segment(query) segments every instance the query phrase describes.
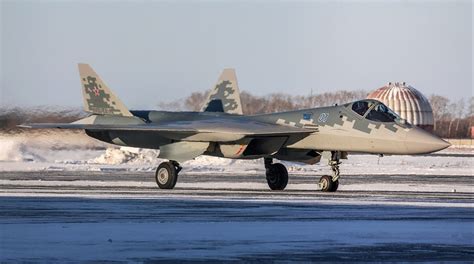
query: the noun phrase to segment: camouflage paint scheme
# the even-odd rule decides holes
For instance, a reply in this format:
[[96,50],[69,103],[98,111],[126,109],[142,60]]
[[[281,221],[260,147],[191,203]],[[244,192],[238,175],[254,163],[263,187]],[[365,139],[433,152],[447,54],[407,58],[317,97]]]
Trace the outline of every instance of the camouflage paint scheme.
[[240,97],[240,93],[235,72],[235,69],[224,69],[218,81],[214,88],[210,93],[207,100],[202,109],[203,113],[204,111],[215,112],[214,109],[210,108],[210,104],[220,104],[221,108],[220,111],[230,114],[236,114],[241,115],[243,114],[242,109]]
[[105,115],[109,115],[132,116],[125,106],[114,94],[110,92],[106,85],[94,71],[91,67],[86,64],[79,64],[78,66],[80,71],[81,81],[83,88],[84,107],[85,111],[97,114]]
[[[342,105],[286,112],[246,116],[242,115],[242,106],[234,69],[225,69],[210,94],[202,112],[131,111],[116,97],[88,64],[78,64],[83,88],[85,111],[92,113],[89,117],[67,124],[30,124],[23,127],[43,128],[84,129],[88,135],[102,141],[118,145],[144,148],[161,149],[160,157],[180,162],[194,158],[202,154],[237,159],[275,158],[312,164],[319,162],[325,151],[351,152],[359,152],[375,154],[417,154],[433,152],[446,148],[450,145],[441,139],[403,121],[384,122],[372,121],[352,110],[352,103]],[[374,100],[364,100],[373,108],[381,103]]]

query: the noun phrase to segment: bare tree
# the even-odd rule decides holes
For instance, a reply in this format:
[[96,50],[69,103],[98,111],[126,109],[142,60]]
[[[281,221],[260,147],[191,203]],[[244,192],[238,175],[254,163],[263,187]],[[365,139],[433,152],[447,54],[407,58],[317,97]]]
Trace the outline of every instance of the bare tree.
[[174,100],[176,101],[166,102],[162,102],[158,103],[158,108],[159,110],[176,111],[181,111],[185,110],[185,108],[182,102],[182,100]]
[[472,96],[469,101],[469,105],[467,115],[469,117],[474,115],[474,96]]
[[465,118],[465,103],[464,99],[460,99],[456,104],[456,110],[455,115],[457,123],[456,126],[456,132],[454,133],[458,134],[459,129],[460,121],[464,116]]
[[185,108],[194,111],[199,111],[202,107],[205,102],[207,95],[209,91],[205,91],[207,92],[193,92],[190,96],[185,99]]
[[429,98],[430,103],[433,111],[434,125],[434,131],[437,131],[438,127],[438,122],[441,122],[448,117],[448,106],[450,102],[451,101],[447,98],[442,96],[435,95],[431,95]]

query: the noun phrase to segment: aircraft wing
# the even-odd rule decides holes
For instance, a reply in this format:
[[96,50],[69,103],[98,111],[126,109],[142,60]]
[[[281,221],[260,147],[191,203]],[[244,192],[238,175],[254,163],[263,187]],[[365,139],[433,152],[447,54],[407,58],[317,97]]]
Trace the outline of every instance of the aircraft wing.
[[168,138],[189,141],[202,141],[225,142],[235,141],[247,137],[284,136],[298,135],[303,137],[308,135],[315,131],[301,128],[291,127],[246,120],[213,119],[212,120],[179,121],[156,124],[152,123],[146,124],[91,124],[69,123],[37,123],[27,124],[18,126],[24,128],[48,128],[71,129],[102,130],[125,131],[141,131],[154,132]]

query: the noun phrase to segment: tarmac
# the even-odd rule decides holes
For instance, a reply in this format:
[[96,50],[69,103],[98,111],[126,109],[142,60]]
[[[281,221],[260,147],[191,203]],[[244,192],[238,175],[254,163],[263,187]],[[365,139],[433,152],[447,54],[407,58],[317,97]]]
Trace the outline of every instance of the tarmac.
[[343,175],[339,192],[325,193],[316,190],[319,177],[307,175],[291,175],[287,191],[271,191],[266,187],[265,178],[257,173],[240,175],[212,173],[208,175],[201,173],[180,175],[176,190],[160,190],[155,185],[152,172],[109,171],[63,171],[1,172],[0,177],[0,213],[1,217],[0,262],[62,262],[77,261],[100,262],[207,262],[218,261],[235,262],[316,261],[320,262],[375,261],[455,261],[472,262],[474,258],[474,193],[467,191],[438,191],[450,189],[451,185],[473,187],[472,175]]

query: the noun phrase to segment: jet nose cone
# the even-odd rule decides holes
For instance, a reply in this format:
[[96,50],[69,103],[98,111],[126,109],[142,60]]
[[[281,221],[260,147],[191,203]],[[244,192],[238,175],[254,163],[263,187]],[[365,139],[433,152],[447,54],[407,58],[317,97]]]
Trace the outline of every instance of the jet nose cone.
[[414,127],[407,132],[406,140],[405,144],[408,151],[413,154],[420,154],[436,152],[446,148],[450,146],[451,144],[438,137],[427,132],[420,128]]

